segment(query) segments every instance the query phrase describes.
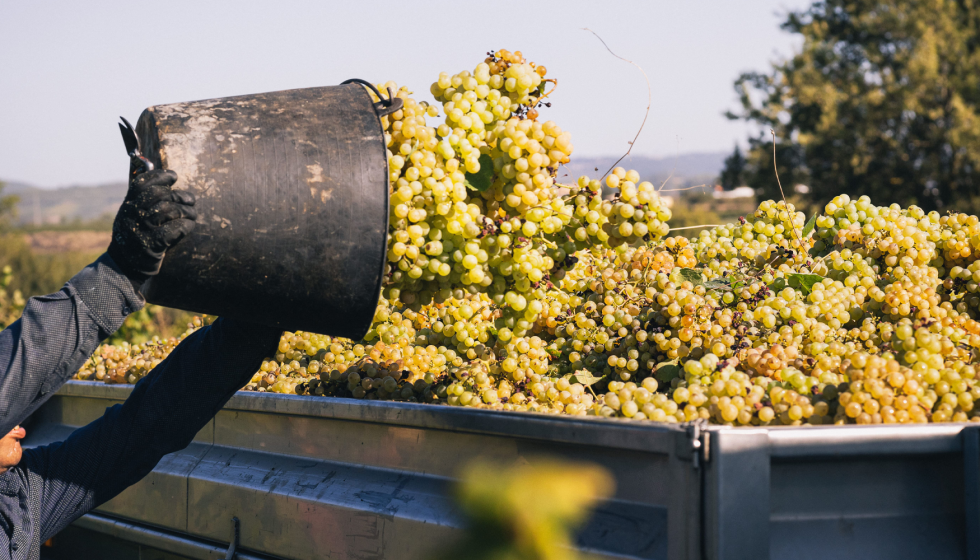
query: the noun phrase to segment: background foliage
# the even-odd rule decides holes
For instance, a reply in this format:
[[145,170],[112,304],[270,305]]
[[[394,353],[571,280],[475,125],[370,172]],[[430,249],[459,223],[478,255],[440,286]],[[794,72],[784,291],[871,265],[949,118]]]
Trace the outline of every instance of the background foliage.
[[743,179],[746,184],[763,191],[763,198],[780,198],[773,170],[771,129],[775,131],[780,178],[786,191],[797,182],[810,186],[809,198],[820,203],[844,192],[855,198],[867,194],[874,200],[919,205],[928,210],[956,207],[958,211],[976,213],[980,208],[980,115],[980,9],[974,0],[829,0],[815,2],[805,11],[790,12],[782,28],[803,38],[802,50],[789,59],[775,64],[769,71],[744,73],[734,85],[741,99],[741,110],[728,115],[758,125],[758,133],[751,139]]
[[[4,183],[0,183],[0,268],[0,330],[19,318],[27,298],[57,292],[75,274],[99,257],[100,252],[84,253],[67,251],[41,254],[34,252],[23,237],[24,230],[12,230],[11,223],[16,214],[17,195],[2,195]],[[131,315],[120,329],[108,339],[110,343],[129,342],[139,345],[155,336],[167,337],[179,335],[185,330],[193,315],[189,312],[152,305],[147,305],[141,310]],[[99,220],[90,226],[72,224],[74,229],[56,228],[63,231],[103,229],[105,220]]]

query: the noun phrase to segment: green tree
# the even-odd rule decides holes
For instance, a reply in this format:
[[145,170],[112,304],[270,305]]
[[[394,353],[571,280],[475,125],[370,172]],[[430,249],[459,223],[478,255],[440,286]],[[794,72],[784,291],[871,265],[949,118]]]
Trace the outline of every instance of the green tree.
[[773,169],[772,129],[776,134],[779,176],[785,188],[797,183],[809,184],[813,201],[825,201],[841,192],[853,196],[868,195],[877,203],[918,204],[927,209],[953,208],[976,213],[980,208],[980,4],[973,0],[832,0],[815,2],[806,10],[789,13],[782,28],[803,38],[802,49],[788,60],[773,64],[769,73],[745,73],[734,83],[741,100],[741,111],[727,116],[755,124],[761,132],[750,140],[746,181],[751,187],[763,189],[768,198],[780,197]]
[[724,160],[724,167],[720,176],[720,182],[723,188],[727,190],[733,189],[742,185],[747,164],[747,160],[743,155],[739,146],[736,146],[732,154]]
[[6,185],[0,180],[0,228],[5,229],[9,228],[12,222],[17,217],[17,205],[21,198],[17,195],[1,195]]

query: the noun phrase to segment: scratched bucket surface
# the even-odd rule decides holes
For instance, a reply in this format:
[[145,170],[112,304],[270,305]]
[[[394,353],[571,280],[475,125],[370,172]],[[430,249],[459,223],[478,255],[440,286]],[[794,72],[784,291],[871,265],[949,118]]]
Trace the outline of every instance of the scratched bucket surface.
[[144,293],[150,303],[278,326],[288,330],[300,330],[358,339],[366,333],[372,320],[380,292],[385,257],[388,210],[388,174],[386,150],[380,118],[367,91],[361,85],[348,85],[302,89],[157,106],[146,109],[135,126],[145,155],[159,168],[175,170],[179,177],[175,188],[194,192],[199,217],[194,231],[167,252],[160,273],[145,284]]

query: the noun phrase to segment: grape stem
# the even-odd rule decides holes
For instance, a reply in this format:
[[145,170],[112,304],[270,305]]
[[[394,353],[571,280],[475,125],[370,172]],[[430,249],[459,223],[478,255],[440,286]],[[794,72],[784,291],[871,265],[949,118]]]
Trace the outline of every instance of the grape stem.
[[670,228],[669,231],[677,231],[682,230],[702,228],[711,227],[721,227],[721,225],[715,224],[706,224],[702,225],[686,226],[684,227]]
[[643,69],[639,65],[632,61],[615,54],[608,46],[604,40],[594,31],[589,28],[582,28],[582,30],[588,31],[597,37],[610,54],[636,67],[643,75],[647,83],[648,95],[648,102],[644,118],[638,131],[633,140],[629,142],[629,148],[624,155],[617,160],[603,175],[600,180],[606,176],[624,159],[629,155],[645,125],[648,118],[652,101],[652,89],[649,78]]
[[553,84],[553,86],[551,90],[543,94],[541,97],[537,98],[535,105],[539,104],[546,98],[552,94],[557,88],[557,79],[548,79],[542,81],[549,82]]
[[[778,168],[776,160],[776,137],[773,129],[769,129],[773,140],[773,155],[774,171],[778,186],[785,206],[787,210],[789,205],[784,193],[778,174]],[[794,236],[797,240],[801,251],[805,251],[802,241],[799,236],[795,220],[795,216],[791,216],[791,222],[793,229]]]
[[665,189],[661,188],[658,192],[674,192],[690,190],[700,188],[709,188],[708,184],[703,184],[699,185],[682,188],[672,189]]

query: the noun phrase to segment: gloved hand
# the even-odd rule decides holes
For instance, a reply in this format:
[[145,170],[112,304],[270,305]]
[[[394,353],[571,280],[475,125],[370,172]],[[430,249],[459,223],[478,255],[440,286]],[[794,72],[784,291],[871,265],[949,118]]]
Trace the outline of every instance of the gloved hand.
[[170,188],[177,180],[177,174],[170,170],[154,170],[132,176],[127,194],[115,218],[108,253],[123,273],[127,276],[137,289],[148,278],[158,273],[166,250],[174,245],[193,229],[197,215],[194,208],[195,198],[192,193]]

